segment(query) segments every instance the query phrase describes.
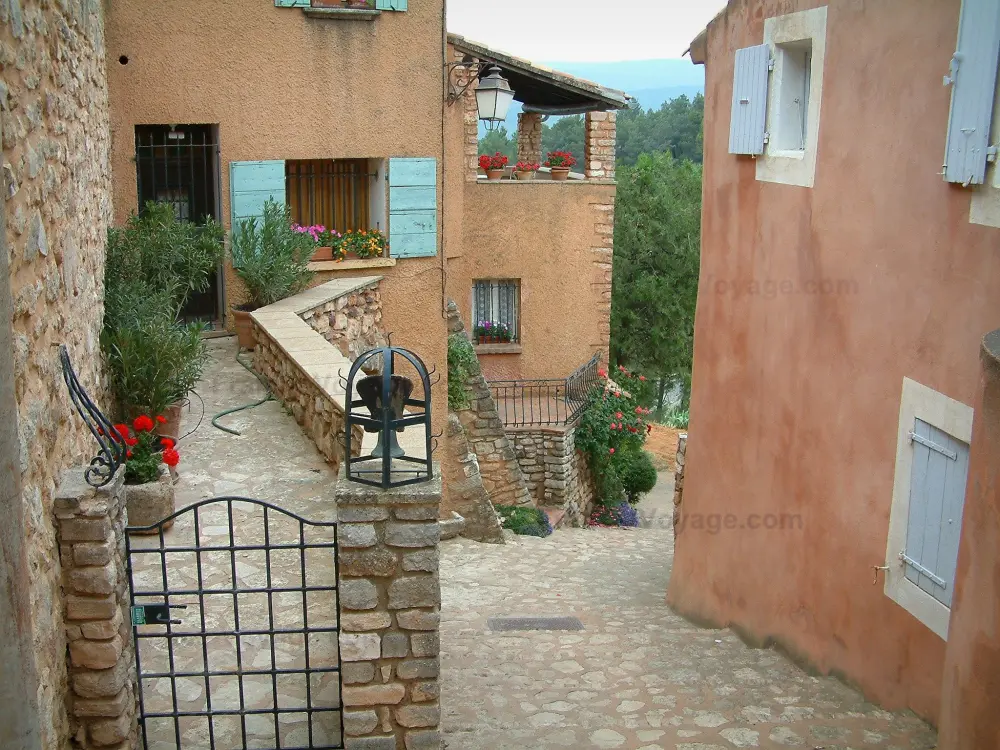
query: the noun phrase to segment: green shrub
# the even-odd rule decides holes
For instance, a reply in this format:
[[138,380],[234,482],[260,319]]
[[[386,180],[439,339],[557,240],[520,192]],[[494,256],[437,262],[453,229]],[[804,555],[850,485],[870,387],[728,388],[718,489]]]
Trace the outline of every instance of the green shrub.
[[510,506],[498,505],[494,507],[501,521],[503,528],[512,530],[519,535],[545,537],[551,534],[553,530],[546,514],[537,508],[521,506]]
[[675,429],[687,429],[689,424],[689,410],[676,408],[671,410],[664,415],[663,422],[669,427]]
[[449,336],[448,341],[448,402],[449,410],[454,411],[469,408],[471,402],[467,386],[467,379],[478,373],[478,362],[472,345],[464,335],[456,333]]
[[641,495],[649,492],[656,484],[658,475],[649,453],[643,450],[632,450],[622,454],[616,466],[616,472],[621,482],[624,492],[630,503],[634,504],[638,502]]
[[245,286],[247,299],[240,309],[251,310],[271,304],[299,292],[307,286],[313,275],[307,268],[315,249],[315,243],[309,234],[292,230],[290,209],[285,205],[269,200],[264,205],[262,222],[255,217],[243,220],[231,235],[231,252],[234,269]]

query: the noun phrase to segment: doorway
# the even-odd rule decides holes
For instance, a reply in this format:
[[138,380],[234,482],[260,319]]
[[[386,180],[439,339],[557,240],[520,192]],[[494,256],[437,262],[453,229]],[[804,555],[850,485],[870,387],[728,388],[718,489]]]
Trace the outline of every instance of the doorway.
[[[178,220],[203,223],[209,218],[219,221],[221,213],[220,172],[220,157],[217,126],[201,124],[181,125],[137,125],[135,129],[138,210],[141,215],[148,201],[164,202],[173,206]],[[191,296],[181,313],[185,321],[202,321],[212,328],[223,328],[224,277],[221,265],[210,281],[209,290]]]

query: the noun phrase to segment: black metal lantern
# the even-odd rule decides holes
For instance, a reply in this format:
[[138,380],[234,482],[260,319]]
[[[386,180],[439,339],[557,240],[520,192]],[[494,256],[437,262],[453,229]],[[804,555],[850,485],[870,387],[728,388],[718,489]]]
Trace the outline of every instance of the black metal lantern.
[[[349,481],[385,488],[429,481],[432,477],[431,392],[430,374],[419,357],[406,349],[388,346],[370,350],[360,355],[352,366],[346,383],[347,401],[345,453],[346,477]],[[352,456],[352,429],[357,424],[367,432],[379,434],[377,446],[370,455]],[[425,448],[423,457],[408,455],[398,442],[396,436],[407,428],[422,429]],[[423,399],[413,398],[414,382],[410,377],[400,374],[397,365],[404,365],[400,358],[411,364],[422,387]],[[377,362],[381,372],[366,374]]]

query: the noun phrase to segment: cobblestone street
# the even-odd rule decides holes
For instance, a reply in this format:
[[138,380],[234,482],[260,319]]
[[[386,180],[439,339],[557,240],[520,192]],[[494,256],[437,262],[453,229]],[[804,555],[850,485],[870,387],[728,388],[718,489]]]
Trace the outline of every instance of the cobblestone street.
[[[546,540],[523,537],[515,544],[491,546],[459,539],[442,544],[442,697],[443,723],[448,750],[590,748],[720,750],[735,748],[891,748],[895,750],[928,750],[936,745],[934,732],[912,714],[893,714],[879,709],[834,678],[812,678],[776,651],[747,648],[731,631],[698,629],[671,612],[664,602],[672,556],[672,532],[667,528],[560,530]],[[585,631],[497,633],[487,631],[487,617],[576,615],[584,623]]]

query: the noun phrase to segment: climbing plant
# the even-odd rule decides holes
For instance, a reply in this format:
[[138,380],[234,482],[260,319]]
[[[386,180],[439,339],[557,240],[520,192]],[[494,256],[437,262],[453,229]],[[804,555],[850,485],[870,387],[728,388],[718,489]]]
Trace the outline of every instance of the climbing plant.
[[469,341],[463,334],[458,333],[449,335],[448,342],[448,402],[449,410],[454,411],[468,408],[471,403],[467,385],[467,380],[478,372],[478,364],[474,349]]

